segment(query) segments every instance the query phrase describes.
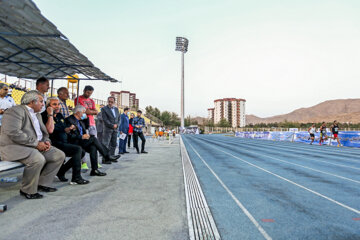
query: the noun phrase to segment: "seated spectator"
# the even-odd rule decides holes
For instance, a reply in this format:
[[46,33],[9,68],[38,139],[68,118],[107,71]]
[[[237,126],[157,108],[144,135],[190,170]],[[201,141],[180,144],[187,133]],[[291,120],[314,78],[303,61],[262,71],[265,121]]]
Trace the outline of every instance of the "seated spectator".
[[53,145],[61,150],[65,153],[67,157],[71,157],[67,162],[62,165],[57,175],[60,181],[65,182],[69,181],[65,177],[65,173],[72,167],[72,178],[70,182],[71,185],[78,184],[87,184],[90,182],[81,177],[81,160],[84,156],[85,152],[80,146],[68,143],[68,137],[67,133],[76,128],[74,125],[67,127],[63,116],[60,112],[59,98],[52,97],[48,99],[46,111],[41,114],[44,123],[50,135],[51,140]]
[[69,93],[67,88],[63,87],[62,87],[57,90],[58,97],[60,101],[59,103],[60,107],[60,112],[63,116],[65,118],[69,117],[70,115],[69,109],[67,105],[66,106],[66,101],[67,101],[69,97]]
[[5,112],[2,121],[2,126],[0,138],[0,153],[3,161],[19,161],[25,165],[20,193],[28,199],[38,199],[44,197],[37,191],[52,192],[58,189],[50,187],[56,174],[60,168],[65,158],[65,154],[60,150],[51,146],[48,133],[39,113],[44,105],[42,96],[36,91],[29,91],[22,96],[21,105],[12,107]]
[[105,176],[106,174],[98,170],[98,150],[104,158],[103,163],[107,164],[111,164],[111,161],[117,160],[120,156],[119,155],[113,156],[109,156],[109,150],[105,146],[101,144],[95,136],[90,136],[87,131],[83,120],[86,119],[86,108],[81,105],[77,105],[74,110],[72,115],[66,118],[66,123],[69,128],[72,124],[76,127],[70,131],[69,136],[69,142],[80,146],[87,152],[90,154],[90,160],[92,169],[90,173],[91,176]]
[[7,109],[12,108],[10,107],[16,106],[15,102],[11,96],[8,96],[9,87],[5,84],[4,83],[0,83],[0,133],[1,131],[1,124],[3,115]]

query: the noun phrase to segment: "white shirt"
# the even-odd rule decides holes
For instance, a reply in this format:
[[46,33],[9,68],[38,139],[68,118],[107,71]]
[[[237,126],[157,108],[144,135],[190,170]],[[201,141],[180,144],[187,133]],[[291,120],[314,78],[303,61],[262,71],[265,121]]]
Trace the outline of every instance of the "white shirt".
[[[15,102],[12,97],[8,96],[6,96],[3,98],[0,97],[0,109],[5,110],[14,106],[16,106]],[[0,125],[1,127],[1,123],[3,115],[4,114],[0,114]]]
[[43,134],[41,130],[39,121],[37,117],[37,113],[35,113],[33,109],[27,106],[26,106],[29,112],[34,124],[35,129],[37,136],[37,140],[40,141],[42,140],[43,136]]
[[314,134],[316,132],[316,128],[315,127],[311,127],[310,132],[312,134]]
[[114,118],[116,118],[115,107],[112,107],[111,110],[113,114]]

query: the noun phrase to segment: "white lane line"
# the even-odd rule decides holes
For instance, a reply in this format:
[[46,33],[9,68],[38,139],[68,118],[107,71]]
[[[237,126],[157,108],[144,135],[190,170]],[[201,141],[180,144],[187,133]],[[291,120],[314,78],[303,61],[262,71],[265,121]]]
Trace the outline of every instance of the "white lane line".
[[244,151],[249,152],[255,154],[261,155],[275,160],[278,161],[293,165],[307,169],[324,174],[328,175],[342,179],[346,180],[360,184],[360,181],[355,180],[338,175],[327,172],[326,172],[309,167],[294,163],[279,159],[274,157],[259,153],[253,152],[248,150],[242,149]]
[[[263,145],[272,146],[276,146],[287,149],[289,148],[294,149],[300,149],[312,151],[320,153],[331,154],[333,153],[338,154],[343,156],[348,155],[352,155],[347,157],[354,157],[354,155],[359,156],[360,152],[360,151],[358,152],[349,151],[349,149],[345,147],[346,148],[341,148],[347,151],[336,151],[340,149],[338,148],[332,147],[325,147],[321,149],[321,146],[313,145],[311,148],[310,145],[305,145],[302,143],[298,143],[281,141],[277,141],[275,142],[270,140],[266,140],[250,139],[253,142],[260,142],[265,144]],[[245,138],[239,138],[237,139],[241,139],[245,140]],[[355,162],[360,162],[358,161],[357,161]]]
[[202,161],[210,171],[215,177],[222,186],[228,193],[231,197],[245,214],[256,227],[261,234],[262,234],[265,239],[270,240],[272,239],[261,226],[255,219],[251,214],[244,206],[235,196],[223,182],[213,170],[207,163],[193,147],[188,141],[188,143],[189,145],[196,154]]
[[[328,175],[342,179],[353,182],[360,184],[360,181],[355,180],[353,179],[338,175],[332,173],[326,172],[309,167],[302,165],[294,163],[288,161],[282,160],[278,158],[274,157],[264,154],[247,150],[242,148],[241,150],[244,151],[255,154],[267,157],[268,158],[274,159],[274,160],[286,163],[292,165],[293,165],[307,169],[324,174]],[[217,142],[221,142],[223,141],[219,141]]]
[[360,211],[347,205],[337,201],[320,193],[310,189],[302,185],[288,179],[272,172],[268,170],[251,163],[236,156],[232,154],[222,150],[220,148],[212,146],[215,148],[224,153],[250,165],[263,171],[274,176],[290,183],[301,188],[314,194],[325,199],[338,205],[351,211],[360,215]]
[[[291,149],[281,147],[277,145],[271,145],[263,144],[267,146],[267,149],[270,149],[274,147],[277,147],[283,151],[287,154],[291,154],[293,155],[300,154],[304,153],[294,148],[293,150]],[[352,169],[360,170],[360,168],[356,167],[339,164],[326,161],[317,159],[316,160],[312,160],[310,161],[329,163],[327,164],[339,166]],[[258,146],[260,145],[251,143],[244,141],[230,141],[231,143],[236,144],[244,144],[248,146],[249,146],[260,147]],[[345,159],[345,161],[359,163],[359,161],[350,159]],[[332,159],[335,161],[340,161],[340,157],[337,157],[335,158],[331,156],[331,160]],[[308,152],[306,153],[310,153],[312,152]],[[224,139],[223,143],[225,141]],[[228,143],[227,140],[226,143]]]

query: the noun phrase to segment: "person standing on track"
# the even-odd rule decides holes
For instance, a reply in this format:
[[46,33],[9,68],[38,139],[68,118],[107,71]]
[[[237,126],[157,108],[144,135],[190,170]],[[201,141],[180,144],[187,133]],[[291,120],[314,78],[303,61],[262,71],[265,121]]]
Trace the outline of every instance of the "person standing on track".
[[319,145],[322,145],[323,142],[328,139],[326,128],[326,123],[324,122],[322,122],[322,124],[320,128],[320,138]]
[[315,124],[311,124],[313,125],[308,129],[308,131],[310,135],[311,142],[310,144],[311,146],[314,141],[315,139],[316,128]]
[[339,131],[339,126],[337,121],[335,120],[332,125],[331,128],[330,128],[333,135],[333,140],[335,140],[336,139],[338,143],[337,147],[340,147],[341,145],[338,135]]

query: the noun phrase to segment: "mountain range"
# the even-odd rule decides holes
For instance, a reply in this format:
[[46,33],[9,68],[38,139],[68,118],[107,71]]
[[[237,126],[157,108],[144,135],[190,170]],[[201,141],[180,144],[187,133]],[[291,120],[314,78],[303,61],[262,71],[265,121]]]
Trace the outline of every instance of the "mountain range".
[[339,122],[347,122],[356,123],[360,122],[360,99],[339,99],[335,100],[329,100],[307,108],[303,108],[297,109],[289,113],[265,118],[258,117],[254,115],[246,115],[246,124],[266,123],[285,122],[283,121],[294,122],[306,123],[313,122],[323,122],[321,121],[330,122],[336,120]]

